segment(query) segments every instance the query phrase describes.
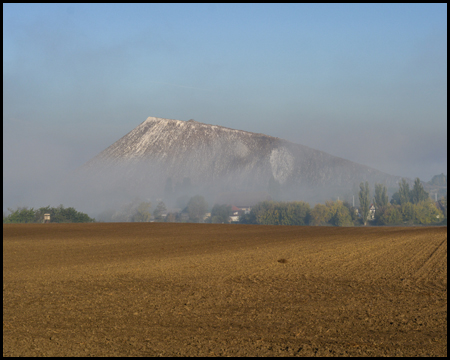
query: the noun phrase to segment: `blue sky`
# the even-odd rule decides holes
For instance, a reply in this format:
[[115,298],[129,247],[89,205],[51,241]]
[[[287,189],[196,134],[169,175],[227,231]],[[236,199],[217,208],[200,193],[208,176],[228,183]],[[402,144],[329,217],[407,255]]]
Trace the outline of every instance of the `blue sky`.
[[274,4],[165,4],[161,5],[97,4],[3,4],[3,181],[4,206],[26,205],[27,194],[40,191],[48,180],[61,176],[81,165],[151,116],[183,120],[190,119],[280,137],[393,174],[428,181],[433,175],[447,171],[447,4],[334,5]]

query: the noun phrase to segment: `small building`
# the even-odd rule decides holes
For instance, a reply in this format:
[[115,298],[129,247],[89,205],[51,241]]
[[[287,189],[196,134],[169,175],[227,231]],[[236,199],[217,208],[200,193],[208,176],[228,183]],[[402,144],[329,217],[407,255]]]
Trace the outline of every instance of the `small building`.
[[231,210],[231,214],[229,217],[229,221],[232,222],[239,222],[240,218],[242,215],[250,213],[251,209],[250,207],[246,206],[232,206]]
[[50,223],[50,215],[49,213],[45,213],[44,216],[44,223]]
[[249,214],[251,210],[251,207],[249,206],[236,206],[236,208],[237,208],[245,214]]
[[[374,205],[372,203],[369,208],[369,212],[367,216],[367,220],[374,220],[375,218],[375,213],[376,209]],[[362,218],[362,216],[359,211],[358,208],[354,208],[356,209],[354,210],[357,217]]]

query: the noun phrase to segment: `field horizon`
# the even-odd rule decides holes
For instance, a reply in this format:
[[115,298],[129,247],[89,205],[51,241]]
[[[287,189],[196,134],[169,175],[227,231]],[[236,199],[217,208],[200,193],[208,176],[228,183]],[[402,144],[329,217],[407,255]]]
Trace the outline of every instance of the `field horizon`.
[[447,227],[363,227],[351,228],[295,226],[158,223],[93,223],[87,224],[3,224],[3,356],[447,356]]

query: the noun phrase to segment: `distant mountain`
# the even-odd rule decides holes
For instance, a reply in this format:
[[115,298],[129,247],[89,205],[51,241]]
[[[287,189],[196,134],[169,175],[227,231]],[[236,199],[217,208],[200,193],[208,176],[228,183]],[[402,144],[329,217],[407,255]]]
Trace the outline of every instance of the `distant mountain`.
[[323,201],[333,196],[338,196],[355,189],[361,181],[369,181],[372,187],[375,182],[382,183],[390,187],[396,187],[401,178],[387,174],[369,167],[275,137],[196,122],[192,120],[186,121],[149,117],[149,118],[88,162],[77,171],[75,184],[82,184],[83,191],[93,193],[94,202],[106,203],[108,199],[130,197],[134,196],[152,198],[199,194],[208,196],[210,202],[225,193],[263,192],[283,200],[302,200],[314,202]]

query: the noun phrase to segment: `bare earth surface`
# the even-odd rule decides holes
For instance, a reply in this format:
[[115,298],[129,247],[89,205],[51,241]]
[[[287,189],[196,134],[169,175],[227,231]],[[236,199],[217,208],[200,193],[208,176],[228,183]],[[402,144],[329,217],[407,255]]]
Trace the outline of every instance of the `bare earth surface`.
[[100,224],[3,225],[3,356],[334,356],[447,356],[447,227],[373,228],[296,227],[241,225],[130,223]]

